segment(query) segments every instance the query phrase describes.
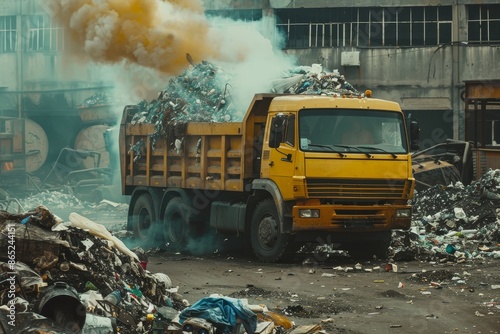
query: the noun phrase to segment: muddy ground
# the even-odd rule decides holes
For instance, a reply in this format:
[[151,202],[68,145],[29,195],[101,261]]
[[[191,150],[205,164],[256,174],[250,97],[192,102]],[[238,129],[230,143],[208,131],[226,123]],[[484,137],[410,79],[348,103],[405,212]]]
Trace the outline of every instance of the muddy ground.
[[319,324],[329,333],[498,333],[500,329],[500,260],[490,260],[486,262],[441,264],[421,262],[397,262],[397,272],[385,270],[387,263],[382,261],[367,261],[359,262],[345,256],[332,257],[318,262],[317,257],[311,254],[299,254],[285,263],[273,264],[264,264],[242,254],[220,253],[202,257],[158,252],[149,256],[148,270],[166,273],[187,301],[193,303],[202,298],[214,294],[247,299],[250,304],[264,304],[271,310],[284,314],[297,325],[308,325]]

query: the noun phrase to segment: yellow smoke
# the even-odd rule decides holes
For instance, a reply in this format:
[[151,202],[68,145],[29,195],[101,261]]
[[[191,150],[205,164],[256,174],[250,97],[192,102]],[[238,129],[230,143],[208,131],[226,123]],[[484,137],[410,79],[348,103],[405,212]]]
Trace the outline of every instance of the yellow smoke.
[[204,16],[204,8],[200,0],[58,0],[59,9],[55,18],[67,29],[69,39],[67,47],[71,53],[89,58],[96,62],[115,63],[125,60],[139,65],[156,69],[167,74],[177,75],[185,69],[189,64],[185,57],[188,52],[195,62],[211,58],[217,58],[217,48],[208,36],[210,28],[208,22]]

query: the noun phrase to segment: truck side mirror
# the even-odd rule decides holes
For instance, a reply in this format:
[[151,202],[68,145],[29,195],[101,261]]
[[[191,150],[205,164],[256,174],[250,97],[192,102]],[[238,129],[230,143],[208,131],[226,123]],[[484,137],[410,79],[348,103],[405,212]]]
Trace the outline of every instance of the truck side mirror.
[[287,115],[282,114],[278,114],[272,118],[271,122],[269,142],[269,148],[278,148],[283,141],[284,143],[284,138],[286,126],[288,119]]
[[410,124],[410,149],[411,151],[415,151],[419,150],[419,146],[420,130],[419,123],[416,121],[411,121]]

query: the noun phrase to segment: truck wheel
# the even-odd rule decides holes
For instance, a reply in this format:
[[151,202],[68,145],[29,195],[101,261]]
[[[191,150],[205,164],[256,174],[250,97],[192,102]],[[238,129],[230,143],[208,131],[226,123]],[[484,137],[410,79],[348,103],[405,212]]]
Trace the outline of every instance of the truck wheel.
[[182,198],[178,197],[172,199],[167,205],[164,213],[163,224],[163,233],[166,246],[167,244],[167,249],[174,251],[182,251],[186,245],[189,226],[187,217],[185,217],[186,213],[182,211],[183,203]]
[[155,224],[156,219],[153,207],[151,195],[147,194],[141,194],[137,199],[134,204],[133,211],[132,223],[134,236],[141,246],[150,247],[155,247],[156,235],[157,235],[154,230]]
[[290,235],[281,233],[278,213],[275,205],[273,199],[266,199],[258,204],[253,214],[251,223],[250,234],[252,248],[254,253],[258,259],[264,262],[275,262],[281,258],[285,251],[290,237]]

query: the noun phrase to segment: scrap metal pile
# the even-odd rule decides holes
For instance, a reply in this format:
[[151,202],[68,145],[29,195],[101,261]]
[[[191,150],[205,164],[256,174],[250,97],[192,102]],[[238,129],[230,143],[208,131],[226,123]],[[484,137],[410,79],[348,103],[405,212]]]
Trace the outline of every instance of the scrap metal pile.
[[482,178],[466,186],[459,182],[447,186],[437,185],[423,191],[416,193],[412,202],[413,209],[412,228],[408,245],[407,235],[399,233],[393,236],[393,259],[408,259],[445,262],[450,261],[463,262],[471,260],[480,260],[490,258],[500,258],[500,170],[489,170]]

